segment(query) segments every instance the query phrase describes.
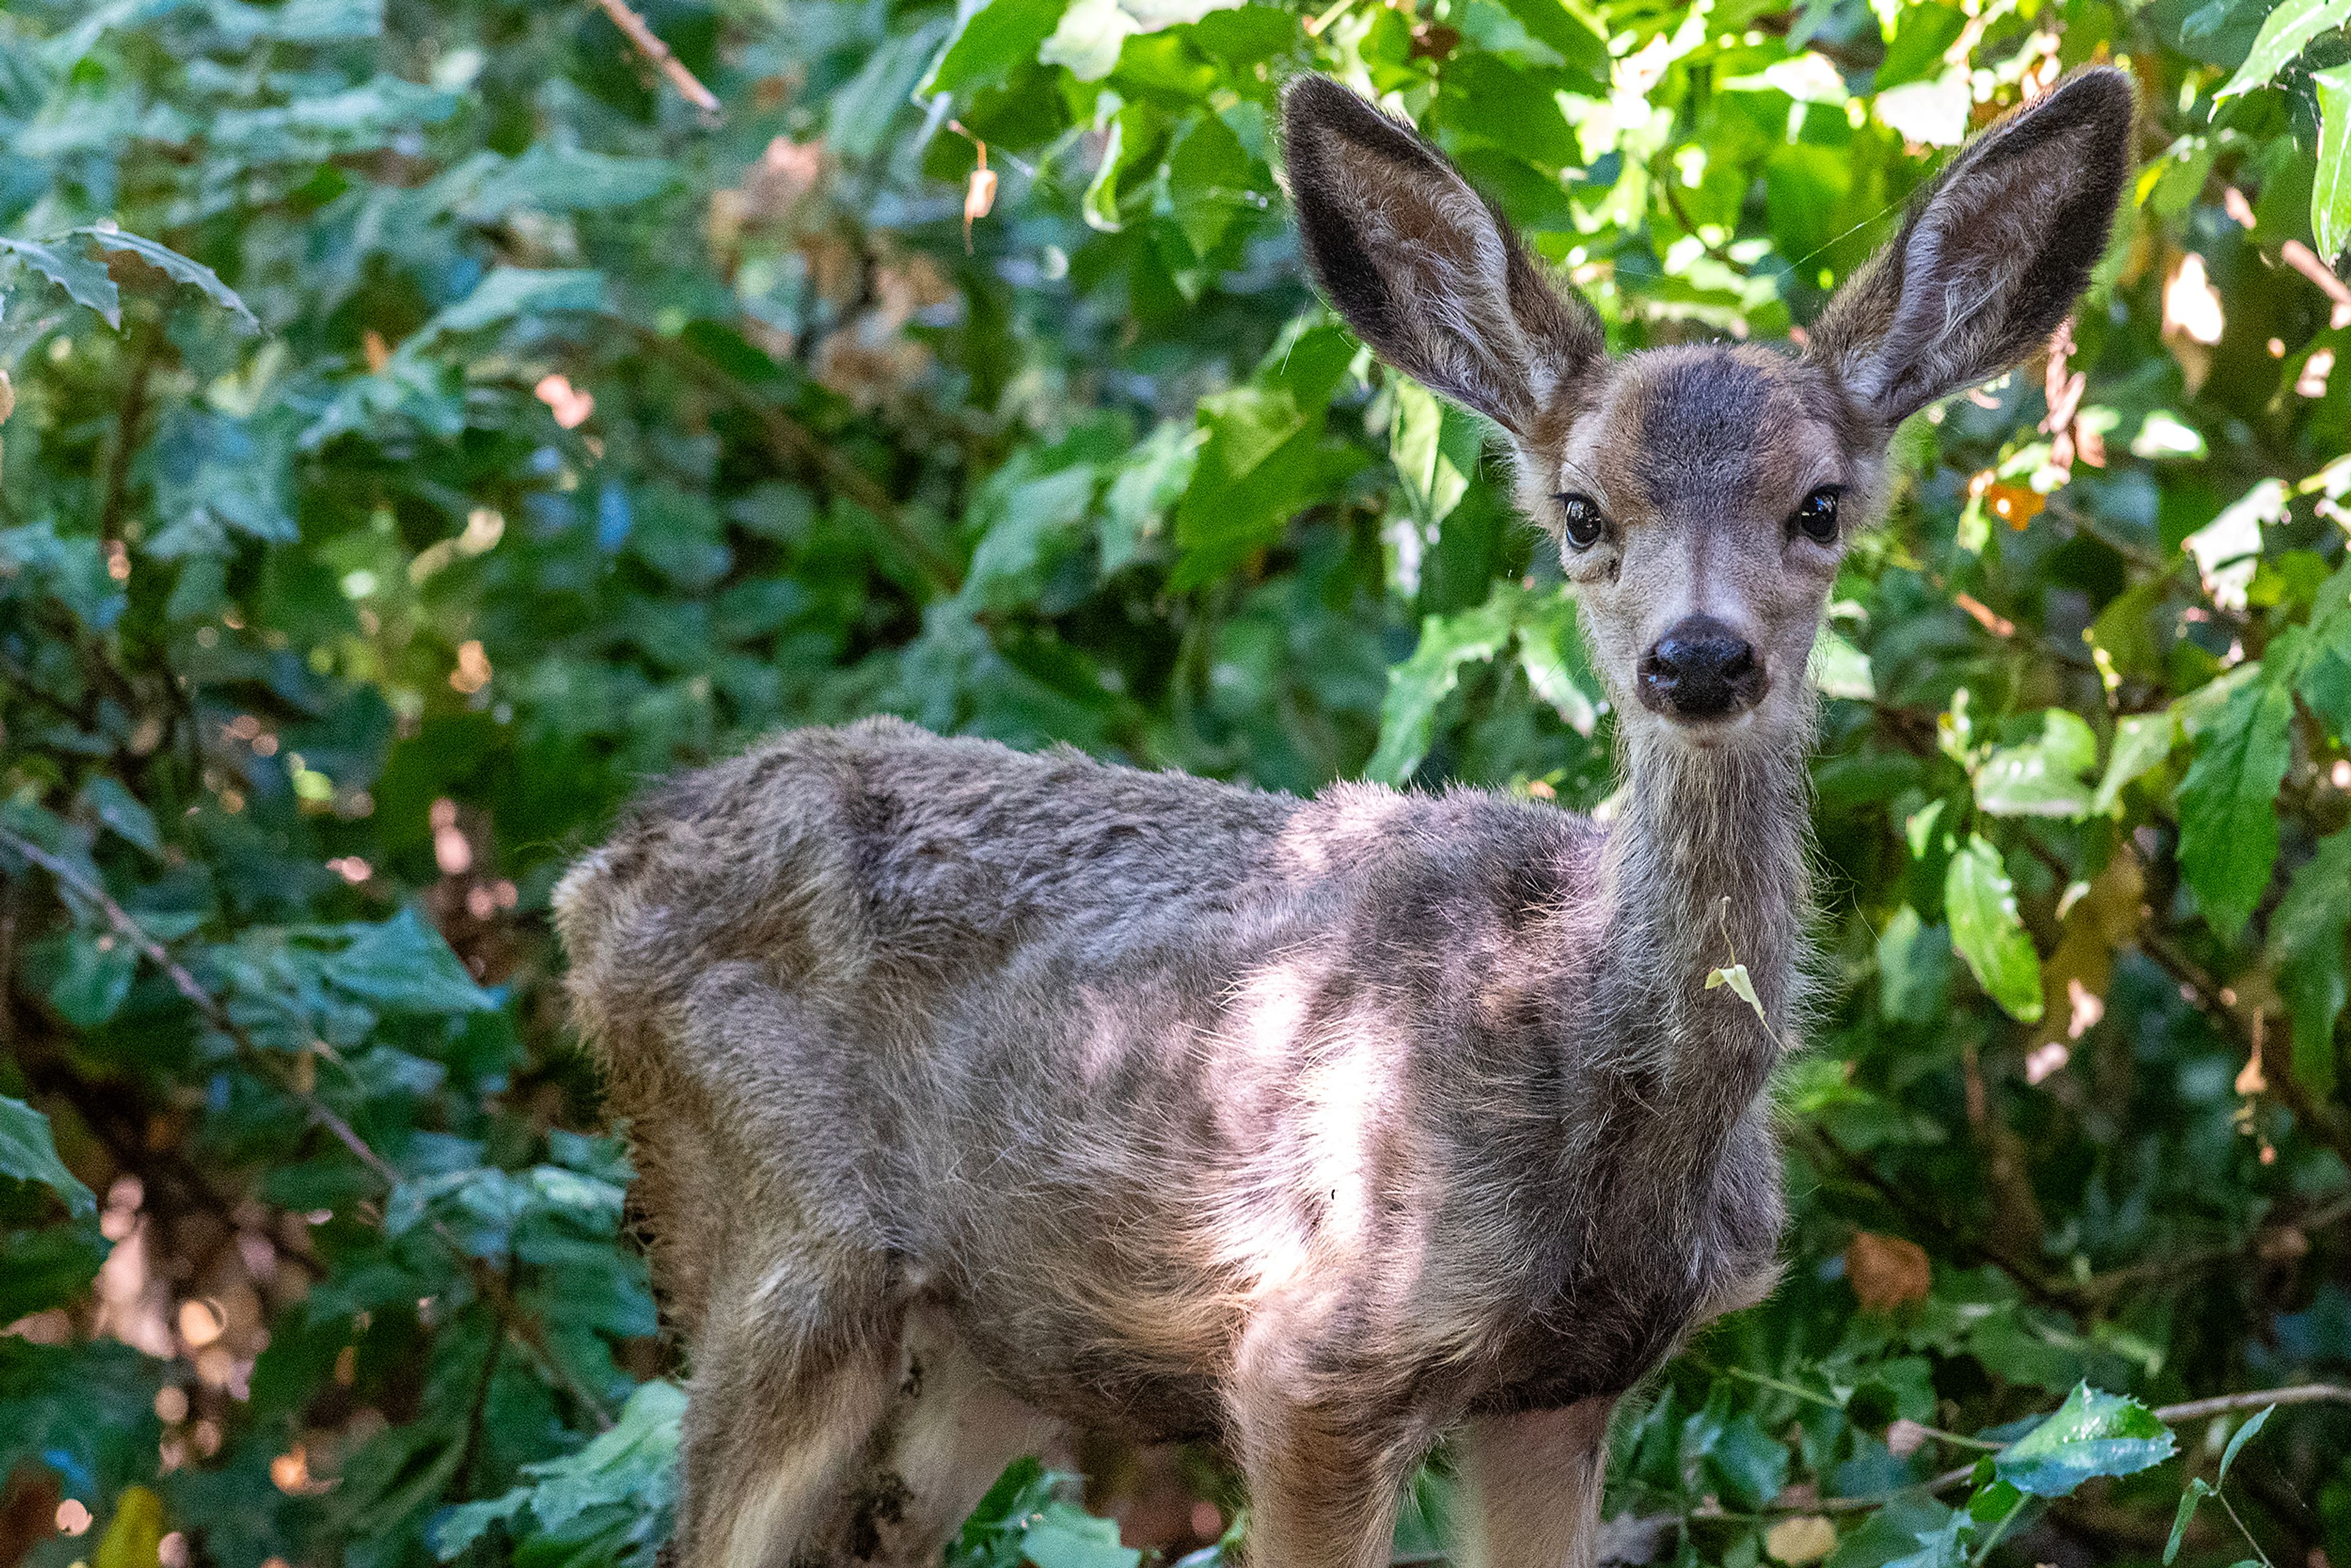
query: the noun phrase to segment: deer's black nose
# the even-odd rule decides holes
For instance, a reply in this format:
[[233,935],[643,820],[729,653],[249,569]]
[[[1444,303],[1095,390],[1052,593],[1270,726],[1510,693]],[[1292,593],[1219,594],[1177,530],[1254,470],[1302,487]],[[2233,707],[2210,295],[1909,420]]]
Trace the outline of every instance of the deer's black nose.
[[1718,718],[1753,706],[1762,696],[1767,678],[1752,645],[1722,622],[1704,614],[1687,617],[1670,629],[1641,660],[1636,673],[1639,699],[1653,711],[1687,718]]

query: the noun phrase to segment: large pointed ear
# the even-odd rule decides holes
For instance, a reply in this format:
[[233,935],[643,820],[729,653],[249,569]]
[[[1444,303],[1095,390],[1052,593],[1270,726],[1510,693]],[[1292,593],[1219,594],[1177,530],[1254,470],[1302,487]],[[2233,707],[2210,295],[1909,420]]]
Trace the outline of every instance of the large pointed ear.
[[1854,400],[1889,428],[1927,404],[2010,369],[2040,347],[2071,310],[2105,247],[2117,202],[2130,173],[2134,96],[2126,72],[2104,67],[2078,71],[2037,102],[2004,120],[1971,142],[1913,204],[1899,235],[1836,295],[1811,332],[1807,354],[1836,371]]
[[1286,163],[1305,257],[1317,285],[1359,336],[1392,366],[1525,438],[1566,386],[1605,351],[1600,320],[1587,302],[1555,291],[1509,227],[1442,154],[1417,135],[1329,78],[1308,74],[1290,84],[1283,99]]

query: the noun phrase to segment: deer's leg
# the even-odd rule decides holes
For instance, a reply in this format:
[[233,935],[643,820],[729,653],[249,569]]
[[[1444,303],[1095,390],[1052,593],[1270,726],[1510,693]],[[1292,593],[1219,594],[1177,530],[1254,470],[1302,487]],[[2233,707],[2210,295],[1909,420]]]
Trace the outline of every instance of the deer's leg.
[[1458,1446],[1464,1506],[1457,1559],[1459,1568],[1593,1568],[1595,1559],[1608,1424],[1614,1400],[1594,1397],[1555,1410],[1474,1418],[1464,1429]]
[[787,1568],[806,1559],[802,1546],[835,1509],[897,1387],[901,1363],[900,1323],[886,1317],[862,1324],[826,1310],[838,1294],[813,1270],[786,1267],[730,1290],[715,1291],[696,1337],[681,1450],[681,1500],[674,1568]]
[[1228,1399],[1230,1421],[1250,1500],[1245,1559],[1249,1568],[1385,1568],[1402,1491],[1429,1448],[1430,1427],[1418,1410],[1380,1388],[1376,1369],[1351,1376],[1345,1356],[1330,1357],[1323,1347],[1288,1339],[1287,1323],[1263,1318],[1244,1336]]
[[812,1531],[800,1552],[811,1563],[879,1568],[928,1568],[938,1562],[943,1546],[1011,1461],[1038,1448],[1054,1437],[1057,1424],[1003,1388],[983,1369],[942,1312],[919,1309],[910,1319],[892,1402],[859,1456],[839,1501]]

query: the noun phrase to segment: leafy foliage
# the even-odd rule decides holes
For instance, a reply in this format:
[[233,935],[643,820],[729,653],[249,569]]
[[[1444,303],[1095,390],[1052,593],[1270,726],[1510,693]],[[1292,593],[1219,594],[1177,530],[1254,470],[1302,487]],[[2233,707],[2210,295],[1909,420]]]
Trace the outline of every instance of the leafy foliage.
[[[2226,1558],[2210,1497],[2275,1561],[2351,1560],[2351,1425],[2308,1399],[2221,1435],[2162,1402],[2351,1375],[2351,1110],[2341,1098],[2351,839],[2351,290],[2328,267],[2349,235],[2345,11],[2332,1],[1343,0],[1311,8],[1200,0],[657,0],[646,19],[724,110],[705,117],[593,5],[498,0],[20,0],[0,28],[0,1553],[40,1564],[646,1561],[667,1530],[681,1376],[622,1221],[628,1171],[563,1021],[545,903],[557,874],[643,781],[777,727],[893,710],[929,725],[1305,790],[1352,775],[1608,804],[1612,720],[1551,557],[1513,517],[1478,423],[1375,366],[1302,288],[1270,129],[1280,79],[1323,68],[1422,124],[1597,305],[1620,349],[1801,328],[1968,130],[2086,59],[2126,59],[2142,89],[2141,170],[2094,293],[2046,361],[1912,422],[1897,442],[1903,499],[1849,558],[1818,650],[1824,995],[1784,1087],[1795,1219],[1781,1291],[1713,1329],[1621,1415],[1610,1483],[1616,1546],[1683,1563],[2110,1561]],[[1216,1561],[1237,1499],[1210,1464],[1098,1456],[1085,1483],[1017,1466],[973,1518],[956,1563],[1118,1568],[1143,1548]],[[1411,1556],[1446,1510],[1442,1463],[1422,1483]]]

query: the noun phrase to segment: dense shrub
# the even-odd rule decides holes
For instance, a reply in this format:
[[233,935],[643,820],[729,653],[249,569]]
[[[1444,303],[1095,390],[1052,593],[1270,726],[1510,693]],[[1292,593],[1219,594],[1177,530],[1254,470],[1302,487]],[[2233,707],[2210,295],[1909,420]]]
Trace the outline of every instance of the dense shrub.
[[[928,725],[1309,790],[1339,777],[1472,781],[1593,809],[1611,793],[1610,726],[1552,559],[1509,513],[1477,424],[1373,364],[1302,287],[1270,132],[1277,83],[1311,65],[1416,116],[1599,304],[1620,348],[1800,329],[1962,134],[2082,60],[2125,59],[2142,86],[2141,173],[2095,292],[2047,361],[1904,431],[1905,499],[1850,559],[1816,664],[1828,695],[1816,783],[1834,996],[1784,1088],[1796,1221],[1780,1293],[1710,1331],[1623,1416],[1612,1474],[1617,1543],[1687,1563],[2154,1562],[2263,1398],[2167,1413],[2150,1408],[2351,1375],[2351,1113],[2340,1071],[2351,879],[2351,291],[2326,268],[2351,227],[2351,53],[2342,3],[2239,1],[1338,0],[1318,10],[1182,0],[662,0],[644,14],[677,60],[664,76],[598,5],[500,0],[11,0],[0,37],[0,1561],[423,1564],[441,1556],[647,1564],[665,1529],[680,1395],[622,1209],[628,1173],[561,1017],[547,890],[641,781],[774,727],[895,710]],[[2189,1558],[2351,1563],[2351,1412],[2320,1400],[2279,1409],[2185,1531]],[[1136,1542],[1198,1548],[1230,1517],[1227,1479],[1098,1454],[1090,1496],[1030,1467],[1010,1472],[956,1550],[967,1562],[1131,1563],[1076,1504],[1122,1511]],[[1398,1551],[1429,1552],[1441,1470]]]

